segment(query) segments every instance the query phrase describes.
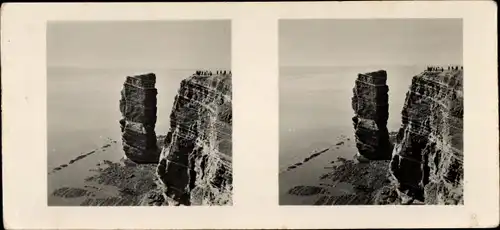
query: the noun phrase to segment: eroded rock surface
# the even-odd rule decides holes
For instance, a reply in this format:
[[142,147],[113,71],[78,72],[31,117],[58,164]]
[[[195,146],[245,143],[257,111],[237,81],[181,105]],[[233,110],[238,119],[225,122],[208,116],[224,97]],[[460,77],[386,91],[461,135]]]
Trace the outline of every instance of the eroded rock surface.
[[413,78],[402,112],[402,126],[399,131],[394,149],[390,168],[392,174],[396,180],[397,189],[402,196],[406,196],[430,204],[463,204],[463,198],[463,70],[457,68],[450,70],[437,70],[429,69]]
[[127,158],[137,163],[157,163],[159,160],[160,151],[156,144],[156,137],[155,130],[157,107],[156,108],[157,98],[157,89],[155,88],[156,76],[152,73],[143,75],[131,76],[127,77],[121,92],[120,109],[122,116],[120,121],[123,145],[123,149]]
[[387,129],[388,111],[388,86],[386,85],[387,75],[386,71],[380,70],[381,71],[372,72],[358,75],[353,91],[352,106],[356,115],[352,118],[355,131],[356,143],[358,152],[361,156],[370,160],[387,160],[391,158],[391,145],[389,141],[389,134]]
[[165,141],[157,171],[159,177],[163,185],[164,193],[170,205],[228,205],[232,204],[232,109],[231,75],[229,71],[218,71],[214,74],[203,71],[197,71],[194,75],[182,81],[178,93],[175,98],[170,118],[170,130]]

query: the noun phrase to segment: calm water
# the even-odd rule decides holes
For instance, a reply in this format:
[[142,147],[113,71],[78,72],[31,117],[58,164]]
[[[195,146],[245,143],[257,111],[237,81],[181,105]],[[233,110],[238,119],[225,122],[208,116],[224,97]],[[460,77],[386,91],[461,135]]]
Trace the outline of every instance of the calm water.
[[352,91],[357,74],[383,69],[388,72],[389,100],[389,111],[388,130],[397,131],[401,124],[401,110],[403,106],[406,93],[411,83],[412,77],[423,71],[425,67],[413,66],[394,66],[390,67],[384,66],[365,67],[324,67],[320,68],[298,67],[284,67],[280,69],[279,91],[280,99],[280,116],[280,149],[279,162],[280,172],[289,166],[301,161],[310,155],[312,151],[329,147],[343,140],[345,144],[324,153],[294,170],[280,174],[280,194],[284,194],[291,188],[298,185],[304,185],[315,184],[327,164],[339,156],[349,158],[353,156],[356,152],[353,134],[352,118],[354,114],[351,104]]
[[181,80],[189,76],[195,70],[168,70],[160,69],[122,70],[59,68],[49,68],[47,77],[48,97],[47,101],[48,125],[48,171],[62,164],[66,164],[71,160],[82,154],[99,148],[113,140],[118,141],[105,151],[99,151],[49,176],[49,192],[56,188],[66,186],[77,186],[81,183],[90,168],[94,168],[99,161],[120,159],[123,155],[121,148],[121,136],[119,122],[121,116],[119,108],[120,91],[126,76],[130,75],[153,72],[157,75],[158,103],[158,119],[156,129],[156,134],[166,134],[169,126],[169,117],[174,97],[179,87]]

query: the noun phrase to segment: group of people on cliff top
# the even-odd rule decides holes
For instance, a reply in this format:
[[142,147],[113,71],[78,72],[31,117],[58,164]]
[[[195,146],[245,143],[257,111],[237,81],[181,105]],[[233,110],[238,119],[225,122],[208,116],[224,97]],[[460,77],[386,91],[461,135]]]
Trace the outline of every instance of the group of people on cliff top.
[[[444,71],[444,67],[430,66],[428,66],[427,69],[427,71]],[[463,70],[463,66],[449,66],[448,65],[447,70]]]
[[[212,71],[196,71],[196,75],[209,76],[213,76]],[[220,75],[231,75],[231,71],[225,71],[219,70],[215,72],[217,73],[215,74]]]

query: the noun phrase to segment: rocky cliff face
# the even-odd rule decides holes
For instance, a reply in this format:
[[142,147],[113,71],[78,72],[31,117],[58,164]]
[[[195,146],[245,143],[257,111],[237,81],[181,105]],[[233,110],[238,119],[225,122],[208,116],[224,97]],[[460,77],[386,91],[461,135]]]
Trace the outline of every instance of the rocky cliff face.
[[227,205],[232,204],[231,196],[232,190],[232,99],[231,74],[222,73],[213,75],[199,72],[182,81],[178,93],[175,98],[170,118],[170,130],[165,141],[157,171],[159,177],[163,186],[164,193],[169,204],[194,205]]
[[388,86],[386,85],[387,75],[386,71],[382,70],[374,72],[359,74],[353,90],[352,104],[355,114],[353,121],[355,131],[356,145],[361,156],[370,160],[386,160],[391,158],[391,145],[389,141],[389,134],[387,129],[388,111]]
[[428,204],[463,204],[463,88],[462,83],[463,71],[457,68],[450,70],[428,68],[426,71],[414,77],[411,84],[402,113],[402,126],[398,133],[390,168],[391,173],[395,179],[395,183],[399,194],[404,198],[419,200]]
[[156,108],[157,98],[157,91],[155,87],[156,77],[153,73],[127,77],[121,92],[120,109],[122,116],[120,121],[123,145],[123,149],[127,158],[137,163],[158,163],[160,151],[157,147],[155,130],[157,106]]

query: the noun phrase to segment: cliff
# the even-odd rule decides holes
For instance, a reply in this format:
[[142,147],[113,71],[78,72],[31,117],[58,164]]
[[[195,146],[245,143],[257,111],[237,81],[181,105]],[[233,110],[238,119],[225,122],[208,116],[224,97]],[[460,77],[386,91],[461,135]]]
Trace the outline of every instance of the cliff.
[[390,170],[398,193],[403,200],[417,200],[429,204],[463,204],[463,88],[462,84],[463,78],[463,70],[456,68],[445,70],[441,68],[428,68],[426,71],[414,77],[406,98],[402,113],[402,126],[397,135],[390,166]]
[[356,146],[358,150],[358,154],[369,160],[390,160],[392,147],[389,141],[389,133],[387,129],[388,111],[388,86],[386,85],[387,77],[387,73],[383,69],[372,73],[359,74],[353,89],[352,105],[355,115],[352,119],[355,131]]
[[221,72],[213,73],[197,71],[195,74],[181,82],[179,91],[174,100],[172,111],[170,117],[170,130],[165,141],[157,171],[167,203],[177,205],[225,205],[232,204],[232,98],[231,73]]
[[159,158],[160,151],[157,147],[157,138],[155,133],[156,115],[157,109],[156,105],[157,101],[157,91],[155,87],[156,79],[155,73],[127,77],[122,89],[121,94],[120,105],[119,105],[122,116],[120,123],[122,135],[123,149],[127,158],[137,163],[157,163]]

